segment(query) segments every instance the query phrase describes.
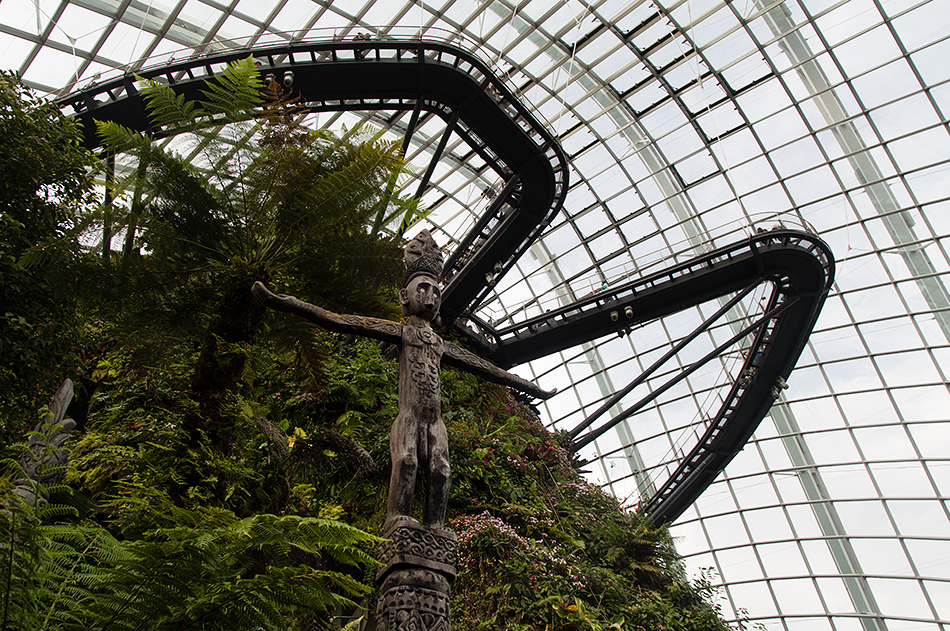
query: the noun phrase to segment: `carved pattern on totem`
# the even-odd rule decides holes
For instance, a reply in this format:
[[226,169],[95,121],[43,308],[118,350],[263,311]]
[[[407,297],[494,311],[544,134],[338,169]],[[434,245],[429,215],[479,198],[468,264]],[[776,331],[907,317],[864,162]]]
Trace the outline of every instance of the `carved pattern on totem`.
[[432,396],[439,392],[440,380],[438,365],[427,356],[431,355],[424,348],[418,349],[413,347],[408,354],[410,362],[411,376],[421,394]]
[[377,617],[381,631],[450,631],[450,602],[447,595],[436,591],[413,586],[400,586],[389,590],[380,598],[377,609]]
[[400,333],[400,325],[389,321],[375,318],[351,315],[338,316],[343,323],[351,327],[364,328],[368,328],[385,334],[398,336]]
[[379,547],[379,561],[385,565],[396,555],[409,555],[445,564],[454,566],[456,562],[457,541],[423,529],[407,527],[399,527],[388,535],[389,541],[383,541]]

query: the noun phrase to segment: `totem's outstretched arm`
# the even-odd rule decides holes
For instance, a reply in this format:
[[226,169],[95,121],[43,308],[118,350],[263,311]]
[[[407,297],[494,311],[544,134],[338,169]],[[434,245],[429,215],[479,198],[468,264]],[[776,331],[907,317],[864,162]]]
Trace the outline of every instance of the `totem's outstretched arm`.
[[445,363],[472,373],[489,381],[510,387],[514,389],[543,400],[550,398],[556,393],[556,389],[552,391],[545,391],[535,384],[520,377],[503,370],[478,356],[448,341],[445,341],[443,359]]
[[392,343],[399,343],[401,339],[402,326],[397,323],[376,318],[351,315],[341,315],[326,310],[288,295],[273,293],[257,280],[252,287],[252,294],[272,309],[289,312],[311,321],[328,330],[341,333],[361,335]]

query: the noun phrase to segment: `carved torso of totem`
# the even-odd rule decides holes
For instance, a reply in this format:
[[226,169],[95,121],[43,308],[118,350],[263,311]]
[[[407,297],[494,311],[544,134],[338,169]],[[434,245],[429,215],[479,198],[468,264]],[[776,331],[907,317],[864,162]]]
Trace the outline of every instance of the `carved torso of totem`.
[[444,346],[443,339],[430,328],[404,324],[402,332],[402,340],[400,353],[399,402],[400,411],[411,409],[414,414],[431,419],[438,418],[440,414],[440,367]]

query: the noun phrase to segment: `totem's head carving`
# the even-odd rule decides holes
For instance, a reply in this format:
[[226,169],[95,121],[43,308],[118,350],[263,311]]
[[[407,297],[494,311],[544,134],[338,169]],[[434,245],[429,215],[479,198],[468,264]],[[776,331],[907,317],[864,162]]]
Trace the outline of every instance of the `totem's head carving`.
[[438,286],[444,263],[442,254],[428,230],[423,230],[406,246],[404,256],[406,268],[403,279],[403,286],[400,292],[400,302],[404,316],[417,315],[428,321],[436,318],[441,302],[441,291]]
[[443,269],[443,255],[428,230],[423,230],[405,247],[404,258],[406,268],[403,279],[403,287],[406,287],[413,278],[422,274],[428,275],[437,282],[441,277]]

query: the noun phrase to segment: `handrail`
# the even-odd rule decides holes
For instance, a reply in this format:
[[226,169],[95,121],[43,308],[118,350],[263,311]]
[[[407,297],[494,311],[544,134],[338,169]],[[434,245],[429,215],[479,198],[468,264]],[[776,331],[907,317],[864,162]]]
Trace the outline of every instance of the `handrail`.
[[[831,251],[823,241],[811,233],[789,230],[775,230],[755,235],[651,274],[605,290],[522,321],[497,329],[474,318],[469,320],[480,329],[471,339],[481,352],[504,368],[526,362],[629,327],[642,321],[664,316],[743,287],[762,251],[771,251],[773,259],[778,251],[801,252],[815,276],[810,290],[819,293],[828,292],[833,281],[834,260]],[[777,278],[789,272],[777,264],[767,272]],[[632,320],[623,313],[626,306],[631,306],[636,319]],[[618,310],[624,317],[612,321],[609,314]],[[702,279],[685,285],[687,278],[698,279],[700,274]]]

